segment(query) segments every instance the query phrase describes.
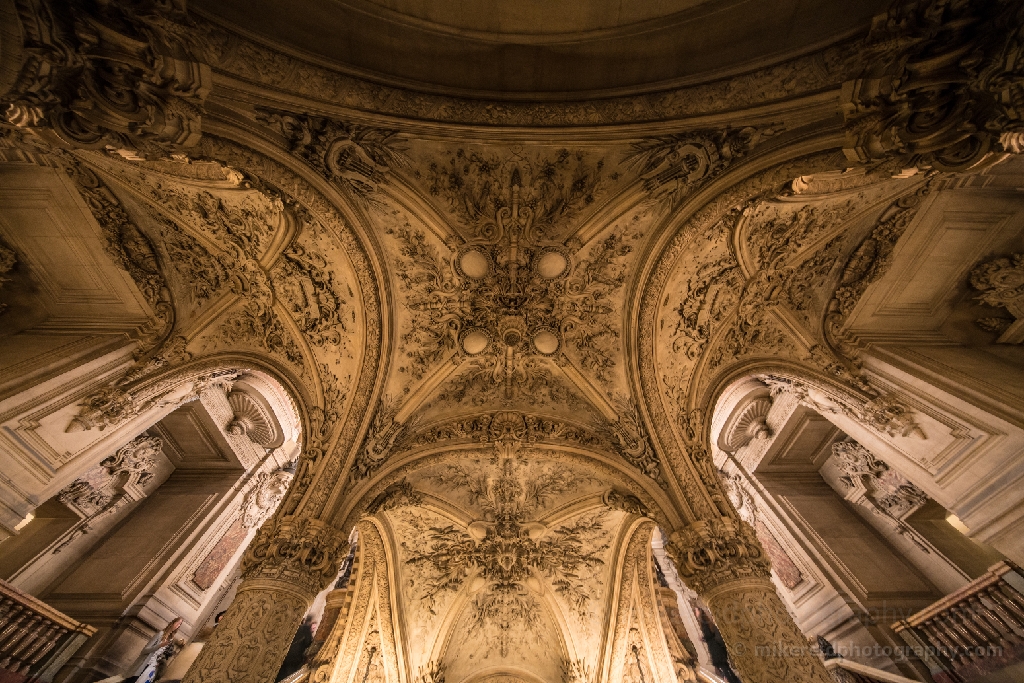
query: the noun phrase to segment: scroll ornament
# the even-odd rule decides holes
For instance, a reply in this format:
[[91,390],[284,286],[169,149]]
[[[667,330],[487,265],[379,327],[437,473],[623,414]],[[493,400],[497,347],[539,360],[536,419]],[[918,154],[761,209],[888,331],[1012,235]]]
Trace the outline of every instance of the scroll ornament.
[[212,72],[189,33],[190,24],[181,0],[161,3],[138,0],[93,3],[46,0],[18,0],[24,46],[17,79],[8,93],[0,93],[0,120],[8,125],[34,131],[49,142],[62,147],[101,149],[109,147],[148,157],[164,157],[170,152],[195,145],[200,138],[203,104],[212,87]]

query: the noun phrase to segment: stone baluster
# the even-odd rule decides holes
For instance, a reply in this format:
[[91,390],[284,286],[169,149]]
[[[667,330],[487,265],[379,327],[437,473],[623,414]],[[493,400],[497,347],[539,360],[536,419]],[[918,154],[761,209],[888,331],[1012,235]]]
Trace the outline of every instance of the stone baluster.
[[700,521],[672,534],[666,549],[686,583],[703,597],[714,614],[735,669],[745,683],[766,683],[780,681],[791,683],[824,683],[833,679],[789,614],[770,579],[770,564],[750,525],[737,519],[724,517],[719,519]]
[[979,620],[986,622],[993,628],[998,635],[998,641],[1007,644],[1013,643],[1021,641],[1020,637],[1015,634],[1011,626],[996,613],[982,597],[978,595],[974,595],[970,599],[972,610],[979,618]]
[[1024,661],[1024,595],[1018,589],[1024,582],[1017,568],[1008,562],[1000,562],[976,580],[905,620],[892,626],[911,646],[923,639],[940,653],[943,664],[950,673],[963,671],[965,677],[972,677],[1001,668],[1015,661]]
[[341,561],[348,549],[347,535],[319,520],[274,517],[263,525],[243,558],[242,581],[235,599],[184,678],[182,683],[248,683],[274,680],[301,619],[315,598],[337,575]]
[[15,642],[20,639],[22,625],[33,616],[31,611],[23,606],[19,605],[15,612],[14,617],[0,634],[0,653],[8,652]]
[[[16,674],[27,680],[52,680],[52,676],[82,644],[95,633],[95,628],[80,623],[33,597],[0,580],[0,670]],[[6,680],[0,672],[0,679]]]
[[40,662],[43,658],[56,644],[61,639],[68,633],[68,629],[52,623],[42,637],[38,639],[36,643],[30,651],[26,652],[22,658],[24,663],[22,667],[22,673],[26,672],[30,670]]
[[38,615],[32,615],[18,631],[5,645],[3,653],[3,659],[0,659],[0,668],[8,668],[14,670],[18,668],[19,655],[37,638],[41,629],[45,627],[42,617]]

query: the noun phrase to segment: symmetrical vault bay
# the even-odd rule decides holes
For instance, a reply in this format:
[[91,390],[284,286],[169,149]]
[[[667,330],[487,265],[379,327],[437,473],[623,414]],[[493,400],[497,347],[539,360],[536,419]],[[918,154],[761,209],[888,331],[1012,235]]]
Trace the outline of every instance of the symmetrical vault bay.
[[[573,89],[563,74],[506,75],[484,88],[488,68],[430,66],[432,38],[357,61],[358,41],[335,48],[300,44],[299,29],[273,31],[274,13],[171,2],[0,1],[0,532],[3,579],[97,630],[56,680],[94,682],[129,664],[143,641],[180,615],[192,663],[177,674],[187,683],[274,681],[301,619],[316,606],[320,626],[292,683],[676,683],[731,675],[749,683],[839,681],[807,641],[823,635],[898,643],[890,625],[850,626],[892,593],[874,591],[802,505],[831,495],[870,540],[948,563],[941,570],[907,569],[926,588],[905,591],[913,612],[977,576],[956,564],[952,543],[913,535],[914,510],[952,516],[984,556],[1023,561],[1021,485],[1024,207],[1022,11],[1019,1],[858,3],[848,22],[817,17],[773,47],[754,37],[730,56],[706,3],[664,3],[665,10],[618,16],[602,1],[581,31],[530,31],[507,2],[496,20],[472,12],[443,31],[473,43],[533,46],[507,63],[539,69],[565,40],[566,63],[602,65]],[[140,542],[131,522],[174,490],[191,514],[122,580],[113,563],[88,587],[89,562]],[[307,2],[304,23],[354,17],[416,37],[455,19],[412,3]],[[643,69],[641,32],[651,31],[650,59],[666,60],[667,39],[696,41],[707,26],[707,62]],[[870,659],[868,664],[926,681],[931,662]],[[737,23],[742,2],[721,9]],[[637,58],[615,70],[624,50]]]

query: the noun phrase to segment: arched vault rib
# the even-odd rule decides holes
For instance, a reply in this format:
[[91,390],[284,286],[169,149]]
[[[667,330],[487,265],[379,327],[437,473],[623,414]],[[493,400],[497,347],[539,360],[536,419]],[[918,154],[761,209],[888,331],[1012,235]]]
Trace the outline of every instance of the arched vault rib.
[[[678,264],[705,232],[729,217],[734,208],[763,193],[782,188],[794,178],[811,170],[834,168],[838,160],[835,153],[819,152],[836,144],[828,137],[803,143],[803,149],[784,148],[738,166],[696,194],[683,210],[665,222],[643,268],[638,270],[629,311],[637,317],[636,336],[630,339],[637,360],[631,368],[638,395],[645,397],[644,408],[652,427],[652,437],[666,467],[674,473],[673,482],[678,488],[683,515],[691,520],[732,514],[728,504],[720,494],[720,485],[712,468],[697,461],[705,458],[701,407],[692,404],[693,395],[687,386],[673,399],[677,405],[669,407],[663,377],[668,370],[657,358],[667,350],[657,348],[659,333],[659,315],[666,297],[665,288]],[[725,258],[735,258],[727,252]]]
[[[387,311],[379,294],[388,288],[381,286],[378,258],[374,257],[373,240],[366,238],[366,231],[356,232],[364,222],[359,211],[330,184],[304,167],[295,157],[269,147],[234,129],[211,124],[211,128],[225,137],[208,134],[200,145],[203,155],[221,160],[287,193],[290,198],[326,224],[343,246],[358,280],[364,336],[359,352],[353,384],[346,396],[321,396],[305,453],[306,469],[299,471],[283,509],[295,512],[298,508],[300,495],[304,515],[325,514],[340,492],[336,486],[338,475],[350,461],[351,445],[358,442],[369,411],[357,414],[351,411],[366,410],[376,393],[382,363],[386,363],[386,345],[381,343],[386,337]],[[245,140],[245,146],[231,140],[235,135]],[[338,406],[339,398],[349,399]]]

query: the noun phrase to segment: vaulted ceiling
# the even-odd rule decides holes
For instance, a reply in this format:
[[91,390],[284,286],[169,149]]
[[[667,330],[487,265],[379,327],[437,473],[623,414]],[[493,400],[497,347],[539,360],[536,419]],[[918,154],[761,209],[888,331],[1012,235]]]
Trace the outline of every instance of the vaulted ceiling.
[[[981,18],[933,25],[931,14],[894,14],[867,31],[880,3],[863,1],[835,13],[821,3],[661,2],[631,10],[606,2],[560,6],[542,26],[525,21],[538,3],[460,3],[442,8],[411,2],[238,3],[198,3],[195,14],[153,28],[148,15],[104,17],[121,30],[161,35],[159,86],[114,70],[136,88],[130,102],[93,95],[104,107],[65,106],[47,120],[29,91],[12,104],[0,151],[8,164],[80,193],[83,230],[103,235],[108,253],[137,288],[113,314],[122,319],[145,307],[151,323],[132,333],[140,344],[125,380],[82,402],[78,430],[115,425],[141,396],[155,405],[163,382],[176,374],[253,367],[279,379],[302,418],[303,456],[279,518],[299,514],[348,530],[359,518],[372,518],[397,567],[396,581],[417,667],[445,654],[452,680],[462,680],[487,652],[542,681],[611,625],[607,590],[631,529],[646,515],[671,530],[699,520],[734,518],[704,443],[716,396],[736,377],[788,372],[814,378],[849,395],[853,412],[881,396],[859,373],[851,328],[864,338],[894,338],[876,295],[895,258],[910,264],[887,300],[930,315],[900,318],[902,329],[986,347],[1001,333],[994,328],[955,333],[941,326],[977,313],[965,263],[945,268],[940,285],[895,245],[905,235],[929,234],[945,221],[942,198],[984,186],[991,211],[978,225],[987,249],[1010,248],[1020,231],[999,232],[1019,218],[1020,141],[994,133],[1009,115],[1009,80],[994,78],[974,109],[923,117],[909,108],[918,83],[899,77],[915,49],[928,76],[933,53],[979,39],[964,26],[986,25]],[[558,655],[510,647],[509,615],[535,626],[531,637],[560,644]],[[907,424],[907,408],[889,403],[874,407],[878,429]],[[105,60],[121,63],[97,47],[86,59],[92,85],[112,77]],[[25,263],[44,263],[45,246],[5,236]],[[874,92],[883,70],[889,92]]]
[[502,99],[571,98],[661,90],[684,83],[704,82],[751,69],[751,65],[784,61],[864,31],[872,17],[885,9],[886,3],[873,0],[846,1],[840,13],[829,2],[788,0],[766,3],[753,0],[668,0],[634,3],[604,0],[555,4],[534,0],[502,1],[422,2],[403,0],[303,0],[291,3],[199,0],[191,5],[204,15],[243,29],[264,40],[354,74],[416,90]]

